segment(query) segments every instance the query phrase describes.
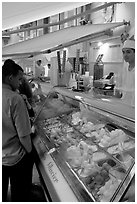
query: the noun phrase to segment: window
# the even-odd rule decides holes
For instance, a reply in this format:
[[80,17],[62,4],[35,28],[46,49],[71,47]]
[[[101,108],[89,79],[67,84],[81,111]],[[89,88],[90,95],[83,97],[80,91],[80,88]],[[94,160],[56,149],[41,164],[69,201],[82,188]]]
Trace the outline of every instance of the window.
[[[50,17],[50,23],[55,23],[59,21],[59,14],[55,15]],[[51,26],[50,28],[50,32],[53,32],[59,30],[59,25],[54,25],[56,26]]]
[[[45,34],[49,33],[49,27],[45,27],[44,29],[43,27],[43,34]],[[44,17],[43,22],[44,24],[48,24],[49,22],[49,17],[45,18]]]

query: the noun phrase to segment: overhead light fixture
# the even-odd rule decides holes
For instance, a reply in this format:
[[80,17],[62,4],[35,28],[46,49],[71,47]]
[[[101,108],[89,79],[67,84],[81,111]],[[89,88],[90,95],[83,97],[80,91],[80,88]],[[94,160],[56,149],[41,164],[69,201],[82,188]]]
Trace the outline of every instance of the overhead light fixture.
[[103,45],[103,43],[102,42],[98,42],[98,45],[99,47]]
[[99,52],[101,54],[105,54],[108,50],[109,45],[110,44],[106,43],[104,44],[100,47]]

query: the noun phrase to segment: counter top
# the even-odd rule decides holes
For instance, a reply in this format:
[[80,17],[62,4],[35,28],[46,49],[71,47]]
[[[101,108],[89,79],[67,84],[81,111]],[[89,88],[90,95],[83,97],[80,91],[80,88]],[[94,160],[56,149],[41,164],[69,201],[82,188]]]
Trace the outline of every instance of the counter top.
[[135,107],[130,106],[126,104],[120,99],[108,96],[108,97],[104,95],[105,96],[99,95],[95,95],[91,92],[86,93],[74,92],[70,89],[63,87],[52,87],[50,84],[46,83],[41,83],[42,90],[44,94],[46,94],[50,91],[52,91],[54,90],[58,92],[67,96],[75,99],[75,96],[79,96],[83,97],[86,103],[88,103],[93,106],[104,110],[107,111],[111,111],[111,113],[114,113],[122,116],[127,118],[132,121],[135,122]]
[[[64,116],[54,120],[50,119],[36,124],[36,130],[37,136],[35,139],[34,144],[39,156],[39,168],[46,184],[51,194],[53,201],[68,201],[72,201],[76,202],[77,200],[83,202],[95,201],[99,197],[95,197],[98,194],[94,194],[94,197],[89,186],[84,182],[83,178],[79,177],[79,173],[75,167],[71,166],[71,164],[67,158],[66,151],[67,145],[70,145],[70,141],[72,142],[71,145],[74,145],[74,140],[78,142],[79,141],[83,140],[84,144],[90,144],[86,142],[84,133],[80,133],[79,128],[73,125],[69,120],[69,116]],[[125,176],[118,188],[112,197],[110,202],[114,200],[119,201],[125,190],[129,184],[131,179],[134,175],[134,161],[132,165],[127,167],[127,175],[131,176]],[[97,151],[104,153],[116,162],[117,166],[124,164],[114,155],[110,155],[108,151],[94,141],[97,147]],[[99,118],[98,112],[94,113],[94,108],[90,108],[92,109],[87,111],[91,112],[92,116],[91,122],[93,122],[96,116],[99,120],[104,118]],[[51,136],[52,129],[53,131],[58,127],[60,131],[57,138]],[[66,92],[62,95],[66,95],[70,96],[68,92],[63,89],[55,90],[60,92]],[[72,130],[72,135],[68,138],[68,131]],[[105,120],[105,114],[104,117]]]

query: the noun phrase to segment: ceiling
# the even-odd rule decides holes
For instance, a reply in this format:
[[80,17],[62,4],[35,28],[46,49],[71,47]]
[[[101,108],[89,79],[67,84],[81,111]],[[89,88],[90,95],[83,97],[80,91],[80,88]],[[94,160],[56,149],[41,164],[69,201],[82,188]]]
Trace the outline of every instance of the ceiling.
[[[72,27],[57,31],[38,37],[25,41],[13,44],[10,44],[2,48],[2,57],[14,56],[29,55],[34,54],[32,55],[37,55],[41,53],[49,53],[48,50],[50,49],[56,50],[60,48],[60,44],[62,47],[70,46],[79,42],[77,40],[85,37],[91,35],[92,38],[95,34],[123,25],[123,21],[122,23],[118,23],[96,24],[92,25],[90,24],[83,27],[83,26]],[[11,28],[31,22],[40,19],[73,9],[92,2],[35,2],[2,2],[2,28],[3,30]]]
[[39,52],[43,52],[47,51],[47,53],[49,53],[48,50],[51,49],[56,48],[53,50],[58,50],[59,48],[58,46],[64,47],[69,46],[74,43],[75,44],[79,43],[78,42],[78,39],[88,36],[92,38],[94,35],[94,39],[97,34],[110,29],[113,29],[120,26],[124,26],[124,22],[121,22],[117,23],[111,23],[99,24],[95,24],[83,26],[70,27],[44,35],[31,39],[13,44],[8,45],[3,47],[2,50],[2,56],[4,57],[14,55],[20,55],[33,54],[35,55],[39,53]]
[[71,10],[78,7],[79,7],[92,2],[2,2],[2,30],[4,30],[12,28],[37,20],[63,12]]

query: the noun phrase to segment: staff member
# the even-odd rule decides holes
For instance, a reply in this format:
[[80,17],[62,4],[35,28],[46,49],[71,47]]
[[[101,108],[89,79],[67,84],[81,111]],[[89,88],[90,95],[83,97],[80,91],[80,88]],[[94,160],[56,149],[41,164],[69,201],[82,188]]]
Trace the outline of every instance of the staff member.
[[35,78],[38,79],[42,79],[43,76],[44,78],[44,74],[45,70],[43,66],[42,65],[42,61],[40,60],[38,60],[35,65]]
[[11,202],[22,202],[29,201],[29,198],[32,181],[32,175],[33,163],[31,155],[32,145],[30,136],[31,130],[31,126],[28,113],[25,102],[22,97],[18,94],[16,90],[18,89],[23,76],[23,69],[17,64],[13,61],[9,59],[5,61],[4,65],[2,67],[2,201],[6,203],[9,180],[10,178],[11,194]]
[[122,49],[124,61],[124,68],[122,74],[122,86],[119,88],[115,88],[120,91],[122,95],[122,98],[123,102],[129,105],[134,106],[135,104],[135,41],[133,40],[126,40],[124,44]]
[[72,69],[73,71],[72,66],[70,62],[70,59],[68,58],[65,66],[64,79],[64,84],[67,86],[65,87],[69,87],[69,85],[71,74]]

